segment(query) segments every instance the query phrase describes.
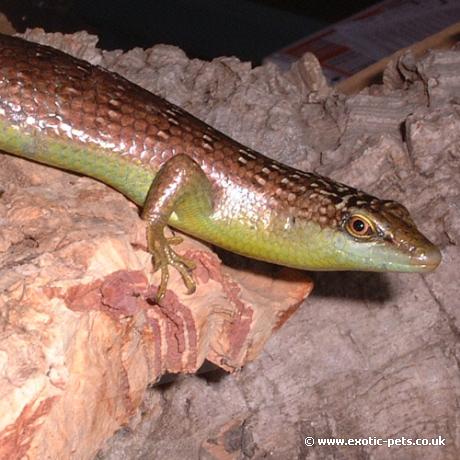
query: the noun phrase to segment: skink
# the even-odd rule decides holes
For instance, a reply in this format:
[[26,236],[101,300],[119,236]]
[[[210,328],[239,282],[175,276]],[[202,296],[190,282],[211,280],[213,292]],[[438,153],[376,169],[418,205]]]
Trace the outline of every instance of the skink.
[[440,251],[417,229],[406,208],[397,202],[380,199],[325,177],[288,167],[236,142],[178,107],[115,74],[51,48],[8,36],[0,36],[0,148],[8,153],[96,178],[118,190],[143,208],[142,216],[148,223],[148,247],[153,256],[154,268],[161,270],[161,281],[157,296],[160,300],[166,292],[170,265],[179,271],[189,292],[194,290],[193,263],[179,255],[171,246],[181,241],[178,237],[168,238],[164,236],[165,225],[169,225],[202,240],[242,255],[286,266],[310,270],[346,270],[424,272],[434,270],[441,261]]

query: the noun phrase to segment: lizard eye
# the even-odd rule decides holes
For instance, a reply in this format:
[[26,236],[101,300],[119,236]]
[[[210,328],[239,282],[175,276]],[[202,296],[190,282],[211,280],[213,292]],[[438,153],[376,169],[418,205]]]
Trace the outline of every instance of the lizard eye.
[[350,217],[346,223],[345,227],[349,234],[350,234],[354,237],[359,238],[369,238],[375,234],[375,229],[373,224],[365,217],[361,215],[355,214]]

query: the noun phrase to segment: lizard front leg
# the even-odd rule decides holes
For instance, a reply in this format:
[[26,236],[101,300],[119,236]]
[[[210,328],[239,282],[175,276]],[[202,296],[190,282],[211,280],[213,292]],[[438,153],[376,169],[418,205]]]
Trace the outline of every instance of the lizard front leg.
[[211,185],[206,175],[197,163],[187,155],[178,154],[163,164],[153,181],[150,188],[143,208],[142,217],[148,224],[148,248],[152,255],[154,271],[161,270],[161,279],[156,298],[159,303],[165,295],[169,278],[169,266],[173,267],[180,273],[189,294],[195,292],[196,284],[191,274],[196,265],[191,261],[177,254],[171,246],[181,243],[182,238],[177,236],[170,238],[164,237],[164,230],[173,212],[179,219],[198,219],[210,214],[212,207],[212,196]]

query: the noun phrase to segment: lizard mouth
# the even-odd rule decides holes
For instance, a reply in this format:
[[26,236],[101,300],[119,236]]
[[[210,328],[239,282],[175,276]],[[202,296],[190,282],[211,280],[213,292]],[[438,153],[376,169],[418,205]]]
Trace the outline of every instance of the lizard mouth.
[[435,245],[431,245],[424,248],[417,250],[415,256],[411,260],[410,266],[414,272],[430,272],[435,270],[439,265],[442,259],[442,256],[440,251]]

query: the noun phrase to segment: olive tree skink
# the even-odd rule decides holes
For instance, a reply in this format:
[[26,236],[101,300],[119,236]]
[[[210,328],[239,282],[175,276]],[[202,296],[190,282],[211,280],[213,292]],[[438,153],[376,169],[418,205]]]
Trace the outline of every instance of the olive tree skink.
[[190,292],[194,291],[193,264],[179,255],[170,247],[181,240],[176,237],[169,239],[164,236],[164,227],[170,225],[193,236],[239,254],[282,265],[311,270],[349,270],[423,272],[435,269],[442,259],[439,250],[419,232],[405,207],[393,201],[382,200],[330,179],[286,166],[238,143],[174,105],[115,74],[51,48],[8,36],[0,36],[0,148],[8,153],[96,178],[117,189],[143,208],[142,215],[148,226],[148,247],[153,256],[154,267],[161,270],[161,282],[158,293],[159,300],[166,291],[170,265],[178,270]]

